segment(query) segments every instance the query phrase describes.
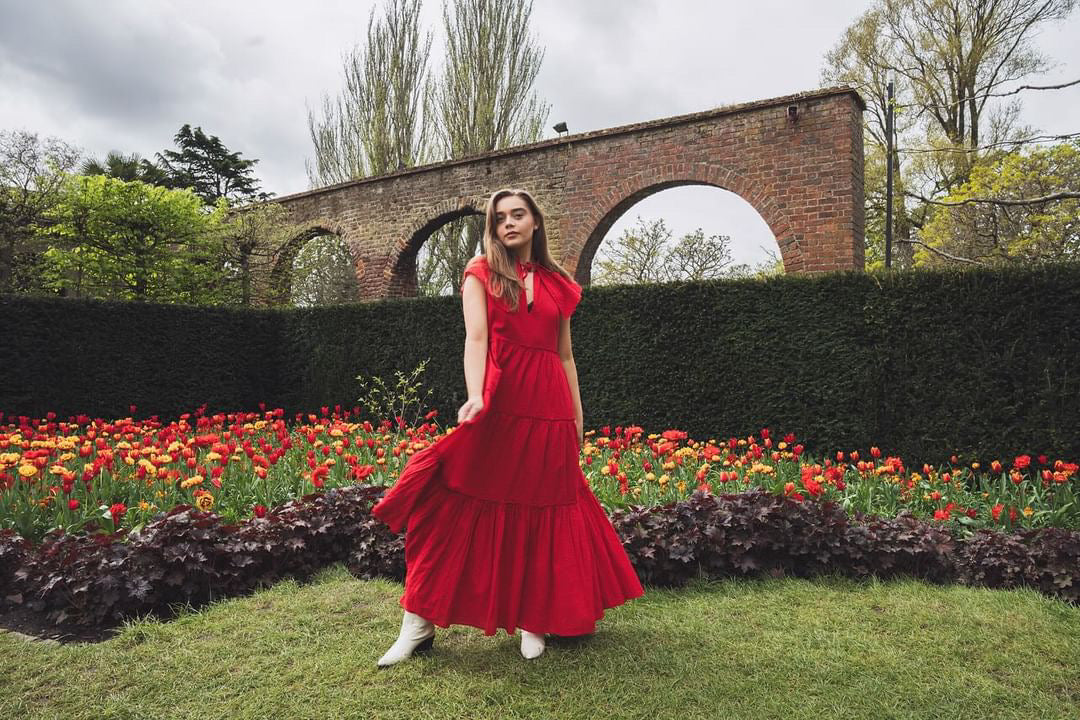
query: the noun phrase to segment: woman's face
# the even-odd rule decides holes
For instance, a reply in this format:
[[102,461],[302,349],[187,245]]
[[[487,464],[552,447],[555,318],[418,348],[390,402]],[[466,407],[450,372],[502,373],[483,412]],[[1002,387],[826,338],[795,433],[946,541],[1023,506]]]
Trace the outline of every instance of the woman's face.
[[510,250],[518,250],[530,244],[536,227],[536,221],[525,200],[518,196],[511,195],[500,198],[497,202],[495,208],[495,220],[498,239]]

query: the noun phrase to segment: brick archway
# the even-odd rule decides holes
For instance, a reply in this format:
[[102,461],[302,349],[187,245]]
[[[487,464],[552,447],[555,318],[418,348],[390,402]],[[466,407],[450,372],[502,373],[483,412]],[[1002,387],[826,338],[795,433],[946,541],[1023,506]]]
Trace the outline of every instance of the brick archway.
[[432,232],[450,219],[481,211],[489,194],[503,186],[528,188],[545,209],[551,253],[584,284],[588,282],[589,265],[600,239],[620,212],[647,195],[669,187],[692,184],[711,185],[734,192],[753,206],[774,232],[788,273],[864,269],[864,245],[862,100],[854,89],[842,86],[558,138],[363,179],[276,199],[295,223],[332,222],[354,254],[362,299],[415,296],[415,253]]
[[420,249],[432,234],[448,223],[466,216],[481,214],[485,211],[487,196],[451,198],[422,209],[414,213],[413,217],[399,236],[392,249],[383,268],[384,277],[388,295],[395,297],[408,297],[416,294],[416,258]]
[[292,286],[292,266],[297,254],[305,244],[316,237],[324,235],[335,235],[344,242],[351,258],[358,283],[362,280],[366,269],[366,264],[362,251],[348,239],[346,226],[332,219],[320,218],[304,223],[295,228],[291,236],[277,250],[272,257],[268,280],[271,295],[276,303],[283,303],[290,297]]
[[584,284],[588,282],[593,258],[607,233],[617,220],[634,205],[652,195],[671,188],[689,186],[709,186],[733,192],[752,206],[759,214],[772,232],[779,246],[786,272],[799,272],[803,267],[803,255],[798,236],[792,229],[783,209],[765,193],[743,177],[728,169],[705,163],[689,163],[647,168],[613,186],[605,196],[597,201],[594,212],[586,219],[586,225],[592,229],[579,253],[576,274],[577,281]]

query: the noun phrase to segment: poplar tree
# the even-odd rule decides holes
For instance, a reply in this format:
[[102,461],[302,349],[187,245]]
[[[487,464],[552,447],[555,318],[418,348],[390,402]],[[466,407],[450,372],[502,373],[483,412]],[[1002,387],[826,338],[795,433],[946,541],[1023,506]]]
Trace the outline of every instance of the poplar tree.
[[354,48],[343,60],[344,87],[337,97],[324,96],[320,113],[308,110],[308,126],[316,156],[307,162],[307,172],[313,188],[386,173],[424,163],[428,160],[428,134],[421,116],[432,34],[421,32],[419,23],[421,0],[387,0],[382,15],[377,18],[374,8],[369,16],[365,43]]
[[[444,158],[466,157],[540,140],[551,108],[540,98],[534,87],[545,52],[530,35],[532,0],[454,0],[443,7],[443,26],[446,38],[442,75],[429,83],[426,94],[426,115],[433,122],[436,145]],[[482,248],[483,216],[473,215],[449,222],[426,243],[423,261],[418,260],[418,285],[434,294],[448,286],[457,293],[465,263]]]

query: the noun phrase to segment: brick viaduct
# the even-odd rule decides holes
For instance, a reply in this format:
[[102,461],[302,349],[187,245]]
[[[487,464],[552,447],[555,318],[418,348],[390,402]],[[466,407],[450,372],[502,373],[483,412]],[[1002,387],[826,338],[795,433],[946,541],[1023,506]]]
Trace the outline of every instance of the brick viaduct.
[[282,271],[302,245],[317,234],[339,234],[352,254],[362,299],[415,296],[415,255],[431,233],[452,219],[483,212],[489,193],[503,187],[526,187],[537,199],[547,214],[550,252],[583,286],[589,282],[591,262],[605,234],[626,210],[652,193],[683,185],[711,185],[735,192],[753,206],[769,226],[779,245],[786,272],[817,272],[864,268],[864,240],[862,100],[851,88],[832,88],[574,135],[353,181],[276,199],[301,230],[276,253],[277,271]]

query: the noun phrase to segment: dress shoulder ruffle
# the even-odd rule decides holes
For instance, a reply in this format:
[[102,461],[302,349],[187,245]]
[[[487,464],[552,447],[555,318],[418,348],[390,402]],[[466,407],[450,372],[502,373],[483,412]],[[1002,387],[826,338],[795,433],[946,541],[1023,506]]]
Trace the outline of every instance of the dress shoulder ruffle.
[[545,269],[546,277],[550,279],[548,286],[551,290],[561,315],[568,318],[572,316],[582,296],[582,287],[574,280],[566,277],[555,271]]
[[[581,286],[574,279],[564,277],[561,273],[540,266],[547,281],[547,286],[551,292],[561,315],[565,317],[571,317],[580,301],[583,291]],[[464,269],[461,286],[463,292],[465,278],[471,274],[476,276],[484,285],[490,294],[489,278],[490,274],[485,255],[477,255],[469,260]]]

